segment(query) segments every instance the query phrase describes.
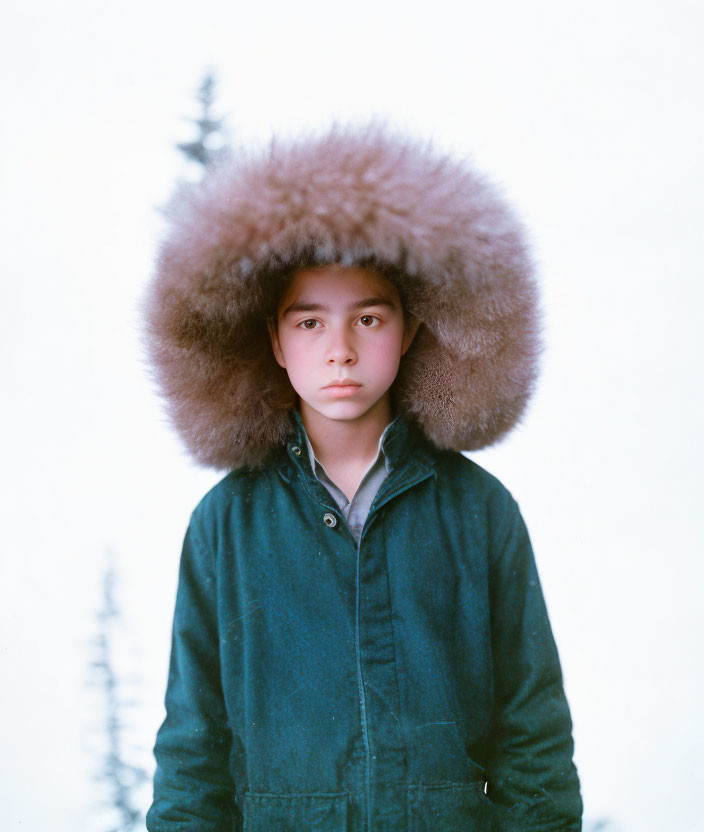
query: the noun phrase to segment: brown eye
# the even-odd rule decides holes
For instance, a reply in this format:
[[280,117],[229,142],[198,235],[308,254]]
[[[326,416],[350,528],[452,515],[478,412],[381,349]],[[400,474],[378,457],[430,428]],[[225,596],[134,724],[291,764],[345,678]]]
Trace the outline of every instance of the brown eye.
[[363,315],[359,320],[362,326],[367,327],[372,327],[376,319],[374,315]]
[[308,319],[301,322],[302,328],[310,330],[316,328],[317,324],[318,323],[316,319]]

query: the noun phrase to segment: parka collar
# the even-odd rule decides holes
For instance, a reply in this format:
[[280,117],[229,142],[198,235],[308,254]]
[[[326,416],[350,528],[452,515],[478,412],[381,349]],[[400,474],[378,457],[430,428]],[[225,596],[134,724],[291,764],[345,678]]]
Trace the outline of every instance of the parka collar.
[[[406,468],[412,460],[434,469],[434,459],[425,447],[425,441],[404,415],[398,414],[384,431],[381,445],[390,477]],[[312,461],[309,457],[307,435],[298,410],[292,412],[293,431],[286,447],[288,458],[295,468],[304,474],[305,479],[314,478],[312,465]]]
[[[430,453],[425,439],[409,422],[403,415],[398,415],[386,429],[382,442],[382,450],[386,458],[388,475],[381,485],[371,504],[362,532],[363,538],[373,521],[379,509],[400,494],[430,477],[436,476],[434,455]],[[309,454],[306,432],[299,415],[295,410],[292,415],[293,430],[278,467],[278,473],[287,482],[297,480],[305,493],[322,507],[335,516],[339,516],[339,508],[329,491],[314,474]]]

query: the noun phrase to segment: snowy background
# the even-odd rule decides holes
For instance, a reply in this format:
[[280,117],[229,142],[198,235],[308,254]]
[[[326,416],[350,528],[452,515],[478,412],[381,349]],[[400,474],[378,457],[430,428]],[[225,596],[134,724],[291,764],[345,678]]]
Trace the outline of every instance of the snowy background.
[[[500,477],[515,495],[528,522],[563,663],[588,820],[609,819],[614,832],[693,832],[701,826],[702,750],[704,515],[701,507],[703,274],[701,193],[703,188],[702,6],[691,1],[610,0],[403,3],[361,0],[347,6],[321,0],[193,3],[14,0],[4,12],[0,48],[3,69],[1,230],[2,464],[0,611],[2,630],[0,823],[4,830],[104,831],[110,828],[109,795],[94,775],[105,753],[105,695],[95,683],[103,577],[110,555],[116,571],[115,599],[123,614],[110,628],[123,708],[122,757],[152,774],[151,746],[161,718],[180,542],[192,508],[219,475],[193,468],[170,431],[148,380],[139,344],[139,304],[162,225],[158,210],[188,167],[174,145],[194,136],[186,116],[198,115],[193,95],[208,67],[218,72],[218,106],[235,144],[263,143],[274,133],[379,115],[473,161],[500,183],[531,229],[543,287],[547,344],[541,383],[524,424],[502,445],[472,457]],[[148,806],[150,786],[132,795],[141,810]]]

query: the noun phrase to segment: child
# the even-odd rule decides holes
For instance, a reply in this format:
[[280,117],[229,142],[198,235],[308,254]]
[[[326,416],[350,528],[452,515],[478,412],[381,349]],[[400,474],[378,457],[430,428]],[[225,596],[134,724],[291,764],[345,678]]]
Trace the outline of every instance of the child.
[[515,501],[497,480],[458,452],[487,446],[507,433],[521,415],[534,383],[538,345],[535,283],[519,224],[492,188],[470,168],[434,154],[430,148],[370,127],[274,146],[265,154],[226,163],[176,200],[146,307],[151,355],[174,423],[197,461],[232,471],[197,506],[186,535],[181,562],[164,722],[157,736],[154,799],[146,824],[154,832],[491,832],[575,832],[581,828],[581,801],[560,668],[525,527]]

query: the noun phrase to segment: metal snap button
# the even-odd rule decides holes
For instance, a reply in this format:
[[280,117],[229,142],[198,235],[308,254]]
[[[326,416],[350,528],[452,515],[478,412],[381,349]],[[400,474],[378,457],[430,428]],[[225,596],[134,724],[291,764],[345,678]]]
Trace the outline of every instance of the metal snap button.
[[337,518],[333,514],[329,513],[325,513],[323,519],[325,524],[330,528],[334,528],[337,523]]
[[300,447],[294,444],[291,448],[292,453],[296,456],[300,456],[302,452]]

